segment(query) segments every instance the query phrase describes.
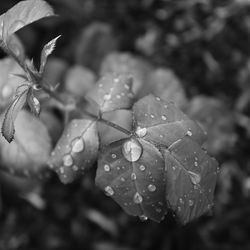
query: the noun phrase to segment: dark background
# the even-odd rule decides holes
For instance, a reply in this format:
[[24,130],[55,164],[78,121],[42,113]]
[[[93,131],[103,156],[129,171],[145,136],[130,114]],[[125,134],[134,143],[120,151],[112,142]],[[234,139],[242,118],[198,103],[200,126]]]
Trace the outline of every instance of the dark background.
[[[183,226],[179,225],[171,211],[160,224],[148,221],[142,222],[137,218],[126,215],[117,204],[103,194],[94,184],[95,168],[86,174],[82,179],[64,187],[55,176],[39,184],[39,201],[34,203],[20,195],[20,189],[29,190],[31,184],[18,180],[5,184],[0,183],[0,249],[6,250],[13,249],[95,249],[99,250],[154,249],[250,249],[249,233],[250,229],[250,180],[248,176],[250,171],[249,127],[250,103],[250,0],[186,0],[180,1],[168,0],[51,0],[49,2],[54,8],[59,17],[39,21],[19,31],[18,35],[23,42],[29,56],[38,62],[41,49],[45,43],[60,34],[62,35],[52,58],[58,61],[50,63],[52,77],[58,73],[63,80],[64,72],[73,65],[80,64],[90,69],[98,76],[101,63],[104,57],[112,51],[126,52],[139,57],[144,62],[156,68],[167,67],[180,82],[190,103],[194,98],[202,96],[198,109],[202,109],[193,117],[202,120],[212,119],[210,149],[221,165],[221,170],[216,191],[215,205],[213,214],[204,216]],[[19,1],[0,0],[0,13],[4,12]]]

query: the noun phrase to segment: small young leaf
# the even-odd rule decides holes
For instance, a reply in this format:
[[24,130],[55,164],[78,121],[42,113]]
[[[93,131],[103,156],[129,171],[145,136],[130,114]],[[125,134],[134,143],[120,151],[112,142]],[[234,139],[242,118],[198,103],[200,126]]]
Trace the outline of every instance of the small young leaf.
[[99,110],[103,113],[120,109],[127,109],[131,107],[133,100],[133,94],[131,89],[132,87],[132,78],[125,74],[117,74],[108,74],[101,78],[94,88],[87,93],[86,98],[91,101],[93,101],[98,104]]
[[172,144],[168,149],[164,151],[165,164],[166,168],[166,181],[167,185],[166,190],[166,197],[171,207],[179,216],[182,222],[186,223],[192,219],[196,218],[208,211],[209,211],[213,204],[213,197],[216,181],[218,164],[215,159],[210,157],[201,149],[200,145],[193,141],[190,137],[186,136]]
[[200,144],[204,143],[205,135],[202,129],[193,121],[189,118],[179,109],[172,103],[167,103],[163,101],[158,97],[154,97],[153,95],[149,95],[139,100],[133,107],[134,116],[137,126],[137,130],[145,129],[145,134],[143,137],[143,139],[157,143],[162,145],[169,146],[176,141],[182,138],[186,135],[188,135],[194,140]]
[[82,119],[75,119],[70,122],[65,129],[54,150],[51,154],[48,164],[52,169],[56,171],[61,181],[66,184],[71,182],[77,178],[86,169],[92,166],[97,157],[99,142],[96,125],[96,122],[94,121]]
[[53,9],[52,9],[48,3],[42,0],[25,0],[27,1],[22,1],[20,2],[10,9],[5,13],[0,16],[0,39],[7,43],[7,38],[14,33],[25,26],[36,21],[45,17],[48,17],[54,15]]
[[40,68],[39,72],[42,74],[47,61],[47,57],[52,53],[55,48],[57,40],[59,39],[61,35],[57,36],[57,37],[53,39],[44,46],[42,50],[41,55]]
[[165,191],[164,161],[162,156],[158,149],[151,144],[141,139],[130,138],[117,141],[104,148],[98,161],[98,166],[96,178],[96,184],[110,196],[129,214],[136,216],[147,217],[158,222],[162,220],[166,212]]
[[17,116],[20,111],[23,107],[26,102],[27,98],[28,90],[29,92],[29,88],[28,86],[24,86],[20,92],[19,94],[18,92],[15,98],[8,108],[5,114],[2,126],[2,134],[9,143],[13,140],[15,131],[14,123]]
[[28,92],[27,98],[27,102],[29,106],[31,111],[35,116],[39,116],[41,110],[41,106],[39,100],[35,97],[33,93],[33,89],[31,87]]
[[[1,163],[9,168],[11,173],[20,172],[24,173],[26,175],[40,173],[40,170],[43,170],[46,165],[51,149],[51,141],[47,129],[43,123],[37,118],[26,111],[22,109],[18,115],[15,124],[16,132],[15,136],[15,140],[10,144],[0,135],[0,153]],[[3,116],[1,120],[3,120]]]

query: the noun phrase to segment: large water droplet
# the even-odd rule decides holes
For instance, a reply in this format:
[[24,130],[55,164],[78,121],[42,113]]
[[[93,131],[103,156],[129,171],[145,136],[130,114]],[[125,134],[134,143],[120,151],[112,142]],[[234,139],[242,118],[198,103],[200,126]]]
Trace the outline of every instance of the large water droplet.
[[122,151],[124,156],[128,161],[133,162],[137,161],[141,157],[142,151],[142,147],[139,142],[134,139],[129,139],[131,140],[126,141],[123,145]]
[[137,192],[136,192],[133,198],[134,203],[138,204],[142,203],[143,199],[143,197]]
[[150,184],[148,185],[148,189],[150,192],[154,192],[156,190],[156,186],[152,184]]
[[199,174],[189,171],[188,171],[191,181],[194,185],[195,185],[199,184],[201,180],[201,176]]
[[72,146],[72,152],[77,153],[82,152],[84,149],[84,142],[82,138],[78,138],[74,140],[73,139]]
[[72,155],[67,154],[69,155],[65,155],[63,158],[63,162],[64,166],[71,166],[73,164],[73,160],[71,156]]
[[110,166],[107,164],[104,165],[104,170],[105,172],[109,172],[110,170]]
[[144,137],[147,133],[147,128],[145,128],[137,127],[136,132],[136,133],[140,138]]
[[112,187],[108,186],[106,186],[104,190],[105,190],[106,194],[106,195],[110,196],[114,195],[114,189],[113,191]]

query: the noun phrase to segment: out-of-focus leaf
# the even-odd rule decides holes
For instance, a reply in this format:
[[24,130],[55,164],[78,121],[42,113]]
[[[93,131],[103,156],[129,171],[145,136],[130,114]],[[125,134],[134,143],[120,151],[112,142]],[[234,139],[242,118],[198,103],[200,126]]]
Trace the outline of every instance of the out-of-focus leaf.
[[52,53],[55,48],[57,40],[59,39],[61,35],[57,36],[57,37],[53,39],[44,46],[42,50],[41,55],[40,68],[39,72],[42,74],[47,61],[47,57]]
[[56,171],[60,179],[64,183],[70,183],[82,174],[84,170],[92,166],[97,157],[98,150],[99,146],[99,142],[96,125],[96,121],[89,120],[83,119],[75,119],[70,122],[65,129],[54,150],[51,154],[48,164],[52,169]]
[[13,98],[15,94],[17,87],[23,84],[24,80],[19,77],[17,77],[18,74],[22,75],[24,72],[22,68],[11,58],[5,58],[1,60],[0,61],[0,75],[1,73],[0,82],[0,110],[5,108],[9,105]]
[[52,9],[48,3],[42,0],[25,0],[27,1],[22,1],[20,2],[10,9],[5,13],[0,16],[0,39],[1,39],[5,42],[7,42],[7,38],[14,33],[25,26],[36,21],[45,17],[48,17],[54,15],[53,9]]
[[149,95],[139,100],[138,102],[134,104],[133,109],[135,120],[136,121],[138,134],[143,130],[143,139],[154,142],[158,144],[164,145],[168,147],[173,143],[187,135],[192,139],[196,141],[200,144],[204,143],[205,137],[203,130],[199,126],[172,103],[168,103],[163,101],[158,97],[154,97],[153,95]]
[[123,53],[111,53],[104,59],[101,66],[100,73],[101,74],[103,75],[109,73],[117,73],[131,75],[133,76],[133,84],[132,88],[133,92],[136,96],[141,97],[145,95],[144,87],[146,84],[148,76],[151,71],[151,66],[141,59],[133,56],[131,54]]
[[165,191],[164,159],[158,149],[151,144],[141,139],[130,138],[117,141],[104,148],[98,161],[98,168],[96,178],[96,184],[105,191],[107,195],[112,197],[127,213],[136,216],[146,219],[147,217],[158,222],[162,220],[166,212]]
[[75,65],[68,70],[66,75],[65,78],[65,89],[69,92],[76,96],[80,97],[86,95],[87,92],[91,90],[94,86],[96,79],[94,73],[90,70],[79,65]]
[[213,198],[217,175],[218,164],[215,159],[210,157],[201,149],[200,145],[193,141],[190,137],[186,136],[186,137],[175,142],[164,152],[166,171],[166,198],[169,203],[171,208],[179,215],[181,221],[185,223],[201,215],[210,210],[213,204]]
[[16,172],[22,173],[26,175],[33,174],[37,174],[46,167],[46,163],[48,159],[49,155],[51,151],[51,141],[47,129],[43,123],[37,118],[26,111],[21,110],[18,115],[15,124],[16,133],[15,134],[15,140],[10,144],[0,135],[0,155],[1,161],[3,165],[9,168],[10,172],[14,174]]
[[98,82],[94,88],[87,93],[86,98],[91,101],[93,101],[99,106],[99,110],[103,113],[120,109],[127,109],[131,107],[133,102],[133,98],[132,87],[133,79],[129,76],[125,74],[118,74],[112,73],[114,74],[108,74],[102,77]]
[[2,134],[6,140],[10,143],[14,138],[15,129],[14,124],[16,118],[18,114],[23,107],[27,100],[27,96],[29,91],[29,86],[27,85],[23,87],[19,87],[23,89],[19,92],[21,93],[17,93],[15,98],[8,108],[4,115],[4,118],[1,130]]

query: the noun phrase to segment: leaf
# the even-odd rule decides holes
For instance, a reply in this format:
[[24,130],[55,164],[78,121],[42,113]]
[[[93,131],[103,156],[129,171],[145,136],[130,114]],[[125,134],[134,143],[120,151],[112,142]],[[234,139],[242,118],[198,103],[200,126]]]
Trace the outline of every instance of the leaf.
[[8,57],[1,60],[0,61],[0,75],[1,73],[0,82],[0,110],[6,108],[11,102],[12,101],[16,91],[17,87],[23,84],[23,80],[19,81],[21,80],[15,76],[20,74],[20,75],[24,73],[23,69],[11,58]]
[[51,141],[46,127],[40,120],[24,110],[21,110],[18,115],[15,124],[16,129],[15,140],[10,144],[0,135],[0,156],[2,164],[8,167],[11,173],[16,173],[21,172],[27,175],[34,173],[34,174],[38,173],[46,167],[46,163],[48,159],[51,148]]
[[158,149],[151,144],[141,139],[138,140],[133,137],[129,139],[123,139],[110,144],[110,145],[102,149],[98,162],[98,167],[96,177],[96,183],[101,189],[105,190],[106,194],[110,196],[130,215],[139,216],[144,219],[147,217],[158,222],[162,220],[166,212],[165,192],[164,161],[162,156]]
[[169,147],[173,143],[187,135],[194,140],[200,144],[204,143],[205,135],[202,129],[193,121],[189,118],[179,109],[172,103],[168,103],[163,101],[158,97],[154,97],[152,94],[141,99],[133,105],[134,119],[136,122],[136,133],[144,139],[155,143]]
[[39,71],[41,75],[44,71],[44,68],[46,64],[47,60],[47,57],[54,51],[56,44],[57,40],[62,36],[60,35],[58,36],[57,37],[53,39],[44,46],[42,50],[41,55],[40,69]]
[[96,121],[89,120],[83,119],[75,119],[70,122],[65,129],[54,150],[51,154],[48,164],[54,171],[56,171],[61,181],[66,184],[71,182],[77,178],[83,171],[92,166],[94,162],[97,158],[99,143],[96,125]]
[[27,1],[22,1],[18,3],[10,9],[5,13],[0,16],[0,39],[1,39],[5,42],[6,42],[8,37],[13,34],[20,29],[27,25],[45,17],[48,17],[54,15],[53,9],[50,6],[47,2],[40,0],[25,0]]
[[39,100],[35,97],[33,93],[33,89],[31,87],[28,92],[27,98],[27,102],[30,108],[32,113],[36,116],[39,116],[41,110],[41,106]]
[[171,207],[180,217],[181,221],[185,223],[197,217],[210,210],[213,204],[213,197],[216,181],[218,164],[215,159],[208,156],[200,147],[200,145],[193,141],[190,137],[186,136],[172,144],[168,149],[164,151],[165,164],[166,168],[166,181],[167,185],[166,190],[166,197]]
[[8,108],[4,116],[4,118],[2,126],[2,134],[6,140],[10,143],[14,138],[15,129],[14,124],[16,118],[18,114],[23,107],[26,102],[27,98],[28,90],[29,92],[29,88],[28,86],[24,86],[20,92],[19,94],[18,92],[15,98]]
[[127,109],[132,106],[133,98],[133,94],[131,89],[132,85],[132,78],[125,74],[117,74],[108,74],[101,78],[94,88],[87,93],[86,98],[91,101],[94,101],[99,106],[99,110],[103,113],[120,109]]

